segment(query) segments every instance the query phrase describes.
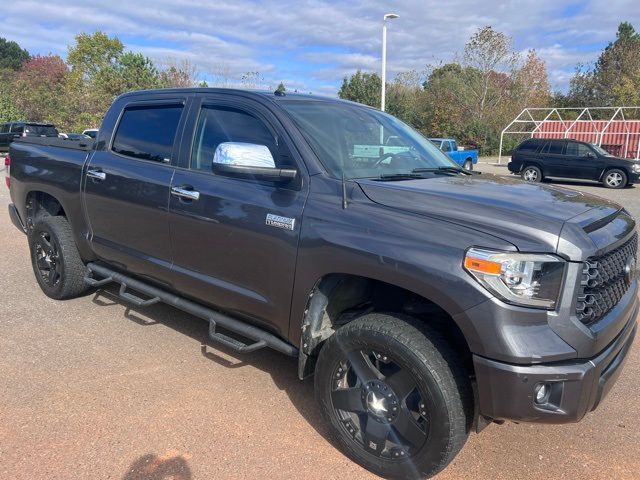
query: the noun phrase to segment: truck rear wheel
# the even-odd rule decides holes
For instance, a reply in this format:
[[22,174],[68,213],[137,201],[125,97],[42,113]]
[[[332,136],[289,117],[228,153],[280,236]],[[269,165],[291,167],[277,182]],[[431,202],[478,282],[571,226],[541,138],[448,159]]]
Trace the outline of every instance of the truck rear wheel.
[[34,273],[41,288],[46,295],[55,299],[62,299],[73,298],[85,292],[88,288],[84,281],[86,267],[81,259],[74,240],[70,226],[66,218],[61,216],[46,216],[37,221],[29,233],[29,244],[31,255],[31,260]]
[[454,350],[436,331],[409,317],[383,314],[367,314],[338,329],[334,335],[327,340],[320,353],[316,368],[315,383],[316,397],[336,439],[345,454],[368,470],[386,478],[420,478],[433,476],[449,464],[465,443],[472,422],[473,399],[469,377]]
[[464,163],[463,168],[468,171],[472,171],[473,169],[473,163],[471,159],[467,159]]
[[543,178],[542,172],[538,167],[531,165],[524,167],[521,173],[522,179],[528,182],[541,182]]

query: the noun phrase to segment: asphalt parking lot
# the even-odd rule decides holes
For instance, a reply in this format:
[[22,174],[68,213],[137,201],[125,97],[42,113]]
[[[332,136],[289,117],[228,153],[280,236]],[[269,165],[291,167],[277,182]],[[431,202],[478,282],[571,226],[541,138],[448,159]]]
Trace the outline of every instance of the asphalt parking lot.
[[[295,360],[267,350],[239,357],[208,343],[206,322],[161,304],[140,311],[126,307],[107,290],[62,303],[42,295],[31,272],[26,238],[12,226],[4,206],[10,199],[4,184],[0,185],[0,293],[0,479],[108,479],[131,480],[268,478],[272,479],[375,478],[347,459],[327,439],[327,432],[314,401],[312,381],[297,381]],[[559,426],[505,424],[491,426],[479,435],[472,434],[464,450],[438,479],[637,479],[640,475],[640,350],[636,343],[621,378],[601,407],[578,424]],[[616,192],[585,184],[563,184],[618,201],[640,219],[640,186]],[[478,170],[506,174],[506,168],[479,164]]]

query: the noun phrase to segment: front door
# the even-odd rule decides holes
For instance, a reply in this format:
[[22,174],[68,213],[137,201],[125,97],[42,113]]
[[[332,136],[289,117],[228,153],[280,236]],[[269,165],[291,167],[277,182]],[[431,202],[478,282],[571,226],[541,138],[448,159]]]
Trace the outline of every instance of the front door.
[[[226,95],[224,99],[213,97],[203,99],[194,119],[192,131],[185,129],[185,138],[193,139],[191,148],[181,159],[183,168],[177,169],[173,179],[170,203],[170,223],[174,262],[173,277],[176,288],[210,304],[283,334],[287,332],[301,218],[307,189],[307,181],[302,179],[302,163],[294,159],[282,130],[273,126],[277,124],[267,110],[254,103],[236,103]],[[212,162],[218,145],[224,142],[241,142],[267,146],[278,168],[298,168],[298,180],[286,185],[213,175]],[[267,222],[273,215],[285,218],[285,222]],[[184,196],[185,191],[193,194]]]
[[598,180],[603,167],[603,160],[597,156],[594,150],[585,144],[577,142],[568,141],[566,149],[567,162],[570,166],[567,177],[592,180]]
[[123,111],[111,142],[101,150],[94,153],[85,171],[84,201],[90,227],[90,240],[94,251],[100,258],[131,272],[147,276],[167,284],[170,276],[171,256],[168,215],[169,194],[171,181],[175,168],[172,164],[176,134],[183,110],[183,100],[129,105]]

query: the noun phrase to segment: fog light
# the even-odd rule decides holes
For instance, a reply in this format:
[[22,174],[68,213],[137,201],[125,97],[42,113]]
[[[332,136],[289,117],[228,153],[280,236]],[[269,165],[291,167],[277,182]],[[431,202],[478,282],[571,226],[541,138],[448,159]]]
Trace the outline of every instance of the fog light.
[[540,405],[547,403],[551,389],[549,384],[546,383],[536,384],[534,391],[535,397],[535,403]]

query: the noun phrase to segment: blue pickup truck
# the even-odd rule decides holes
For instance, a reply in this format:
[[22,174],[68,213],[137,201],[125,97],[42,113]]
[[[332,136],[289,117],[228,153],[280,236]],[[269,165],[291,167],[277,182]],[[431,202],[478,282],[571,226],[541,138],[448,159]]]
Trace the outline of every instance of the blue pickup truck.
[[477,163],[478,159],[478,150],[469,150],[459,149],[455,140],[450,138],[430,138],[429,140],[432,142],[442,151],[454,161],[467,170],[473,170],[473,165]]

